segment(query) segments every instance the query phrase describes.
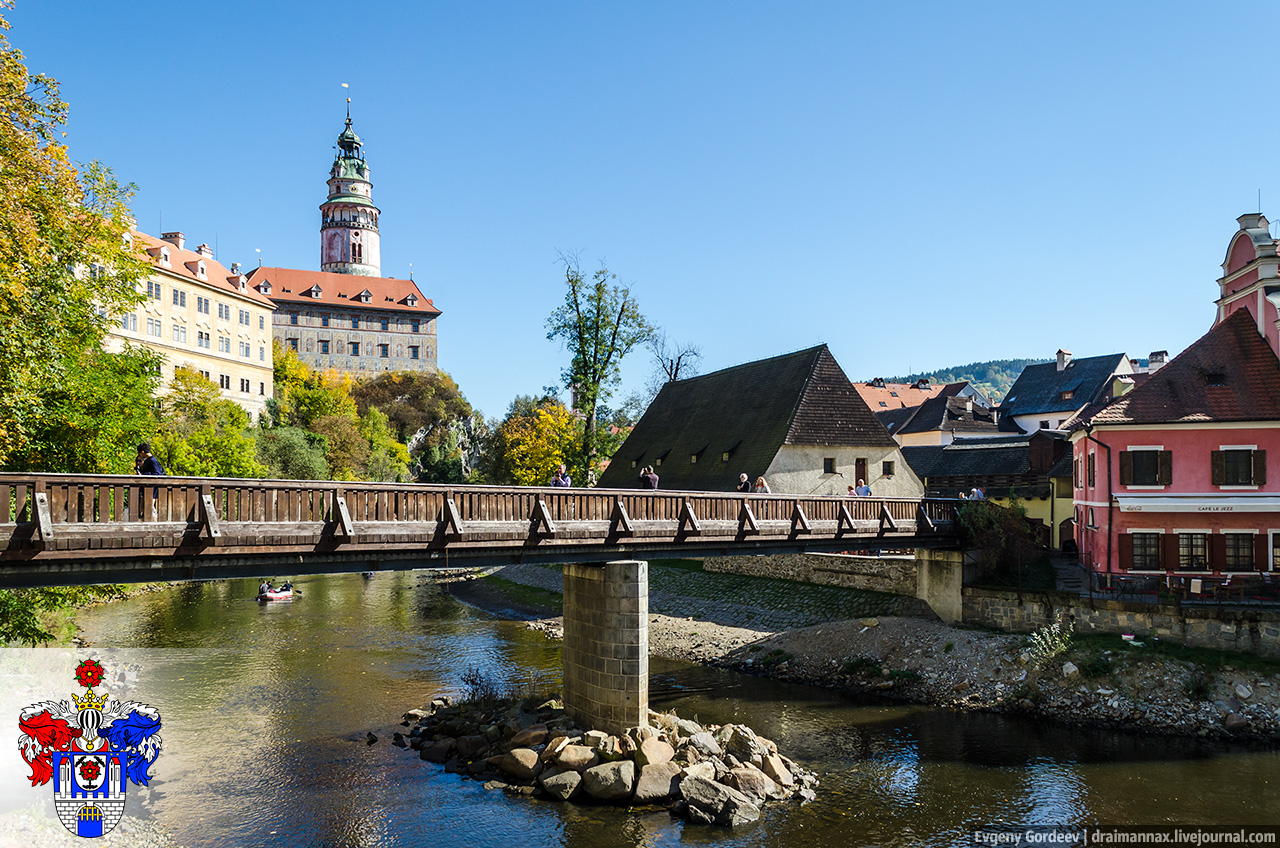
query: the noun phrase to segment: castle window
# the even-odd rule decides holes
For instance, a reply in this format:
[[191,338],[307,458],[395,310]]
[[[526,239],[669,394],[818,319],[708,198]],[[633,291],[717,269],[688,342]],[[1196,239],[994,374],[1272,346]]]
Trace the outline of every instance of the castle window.
[[419,346],[409,346],[409,358],[413,360],[419,359]]
[[298,313],[289,313],[289,324],[294,325],[298,325]]
[[389,331],[389,318],[382,318],[380,322],[380,327],[383,332]]
[[379,344],[379,356],[382,358],[389,358],[389,344]]
[[417,319],[410,319],[410,331],[414,333],[420,332],[420,321]]
[[170,250],[166,247],[162,247],[160,253],[160,258],[162,267],[170,267]]
[[319,340],[319,353],[323,355],[329,354],[329,347],[330,345],[329,340]]
[[351,329],[359,329],[359,317],[354,315],[351,319]]
[[327,314],[323,314],[321,317],[321,327],[330,327],[330,316]]
[[360,356],[360,342],[350,342],[350,356]]
[[835,458],[823,458],[823,474],[836,474],[836,462]]

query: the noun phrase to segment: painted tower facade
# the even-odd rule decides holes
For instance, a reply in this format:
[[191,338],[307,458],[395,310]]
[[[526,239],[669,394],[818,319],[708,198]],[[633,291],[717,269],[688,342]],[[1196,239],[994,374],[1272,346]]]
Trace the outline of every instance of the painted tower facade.
[[372,203],[370,171],[363,154],[361,138],[353,131],[348,98],[348,112],[344,131],[337,138],[337,151],[328,182],[329,195],[321,207],[321,270],[334,273],[380,277],[380,238],[378,226],[379,209]]

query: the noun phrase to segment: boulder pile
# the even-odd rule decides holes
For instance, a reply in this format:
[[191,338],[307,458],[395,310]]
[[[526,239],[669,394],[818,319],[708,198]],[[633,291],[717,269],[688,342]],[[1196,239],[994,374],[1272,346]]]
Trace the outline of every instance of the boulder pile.
[[662,805],[689,822],[735,826],[757,820],[768,801],[813,800],[818,778],[778,752],[777,745],[741,724],[704,726],[675,716],[649,711],[649,724],[631,728],[618,735],[578,727],[559,701],[503,701],[487,704],[454,703],[450,697],[440,697],[404,715],[407,734],[396,732],[392,743],[417,751],[423,760],[444,765],[446,771],[485,781],[486,788],[566,802],[605,803],[631,806]]

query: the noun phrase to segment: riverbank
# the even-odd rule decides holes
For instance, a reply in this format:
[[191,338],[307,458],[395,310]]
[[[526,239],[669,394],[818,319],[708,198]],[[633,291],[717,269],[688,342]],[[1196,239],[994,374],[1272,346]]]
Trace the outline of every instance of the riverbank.
[[[1280,664],[1248,655],[1185,648],[1152,640],[1127,641],[1118,636],[1075,636],[1064,653],[1043,660],[1034,655],[1028,636],[949,626],[923,617],[841,613],[891,607],[890,595],[768,579],[707,573],[683,563],[670,564],[650,562],[650,653],[840,691],[966,710],[1037,716],[1068,724],[1193,737],[1225,738],[1271,745],[1280,744]],[[520,564],[493,571],[483,578],[450,583],[452,595],[482,608],[532,619],[529,626],[554,638],[561,638],[559,569]]]

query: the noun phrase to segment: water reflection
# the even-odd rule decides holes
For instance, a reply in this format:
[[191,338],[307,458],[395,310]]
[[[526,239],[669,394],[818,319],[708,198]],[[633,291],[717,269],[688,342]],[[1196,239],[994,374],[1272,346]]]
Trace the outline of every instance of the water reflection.
[[[464,671],[472,667],[504,685],[559,686],[560,644],[457,603],[420,573],[380,573],[370,580],[351,575],[299,579],[296,601],[262,606],[255,602],[256,581],[192,584],[90,611],[82,621],[94,644],[153,648],[148,672],[164,714],[166,746],[147,810],[169,825],[185,845],[456,846],[562,845],[601,848],[713,843],[718,846],[813,845],[972,845],[972,829],[991,823],[1186,822],[1275,823],[1280,813],[1259,798],[1273,798],[1280,770],[1277,754],[1058,727],[1044,723],[841,697],[819,690],[652,659],[651,705],[706,722],[747,722],[823,777],[818,802],[770,808],[759,825],[734,832],[684,826],[664,813],[513,800],[452,775],[388,744],[402,712],[438,692],[462,692]],[[370,729],[383,739],[371,747],[363,739]]]

